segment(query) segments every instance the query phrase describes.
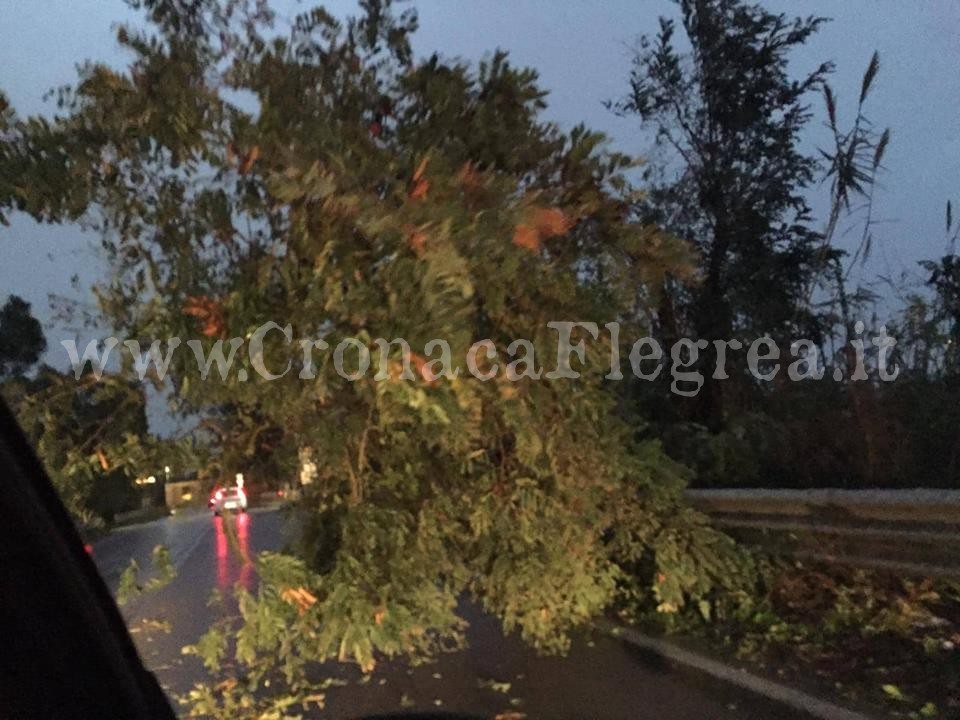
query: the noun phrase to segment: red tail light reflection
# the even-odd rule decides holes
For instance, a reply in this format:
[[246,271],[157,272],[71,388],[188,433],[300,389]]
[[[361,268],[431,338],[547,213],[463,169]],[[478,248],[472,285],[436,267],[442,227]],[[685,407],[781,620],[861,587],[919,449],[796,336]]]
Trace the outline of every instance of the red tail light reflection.
[[[249,516],[245,513],[229,517],[215,517],[216,566],[217,584],[223,590],[229,589],[235,582],[250,590],[253,567],[249,552]],[[235,549],[231,551],[225,526],[226,522],[235,522],[235,528],[237,545]],[[239,573],[234,574],[239,566]]]

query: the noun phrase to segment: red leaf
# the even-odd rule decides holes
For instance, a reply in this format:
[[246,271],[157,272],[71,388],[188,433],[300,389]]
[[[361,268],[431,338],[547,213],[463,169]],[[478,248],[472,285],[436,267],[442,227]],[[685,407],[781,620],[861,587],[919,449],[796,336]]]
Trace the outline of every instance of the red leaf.
[[218,302],[210,298],[202,297],[188,297],[183,308],[183,314],[197,318],[201,326],[200,333],[207,337],[225,336],[226,327],[221,306]]
[[429,181],[424,178],[420,178],[414,182],[409,194],[409,198],[412,200],[422,200],[426,199],[430,185]]
[[423,231],[412,225],[405,225],[403,230],[410,248],[418,255],[422,255],[424,251],[426,242],[428,238],[427,234]]
[[561,210],[557,208],[541,208],[536,210],[534,217],[534,224],[537,230],[542,237],[547,238],[561,236],[567,233],[573,227],[573,221]]
[[534,252],[539,252],[541,248],[541,242],[539,233],[536,229],[528,225],[521,224],[516,227],[513,237],[514,244],[524,249]]
[[246,174],[251,169],[253,165],[259,157],[260,153],[260,149],[258,145],[254,145],[244,158],[240,166],[239,170],[241,174]]

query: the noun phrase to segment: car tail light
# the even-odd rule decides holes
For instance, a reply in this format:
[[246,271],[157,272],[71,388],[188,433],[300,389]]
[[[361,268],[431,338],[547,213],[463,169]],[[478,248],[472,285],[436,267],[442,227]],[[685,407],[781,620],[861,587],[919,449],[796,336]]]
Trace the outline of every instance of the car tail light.
[[215,494],[215,498],[216,500],[220,500],[221,499],[223,495],[222,490],[217,490]]

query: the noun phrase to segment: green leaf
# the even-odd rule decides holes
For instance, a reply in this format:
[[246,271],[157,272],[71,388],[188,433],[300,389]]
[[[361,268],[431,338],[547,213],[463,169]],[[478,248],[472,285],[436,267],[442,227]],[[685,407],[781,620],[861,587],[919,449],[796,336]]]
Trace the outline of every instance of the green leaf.
[[889,698],[899,701],[903,701],[906,699],[898,686],[891,684],[885,684],[881,686],[883,691]]

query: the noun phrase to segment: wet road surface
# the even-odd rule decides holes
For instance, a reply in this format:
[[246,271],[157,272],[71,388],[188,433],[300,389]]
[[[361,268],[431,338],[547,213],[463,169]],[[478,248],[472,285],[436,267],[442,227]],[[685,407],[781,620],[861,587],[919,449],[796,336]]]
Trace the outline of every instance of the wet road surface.
[[[489,719],[501,713],[519,713],[513,717],[580,720],[706,720],[723,718],[791,720],[805,717],[739,689],[723,684],[599,633],[586,633],[576,639],[567,657],[540,657],[515,636],[504,637],[496,620],[467,605],[462,610],[470,625],[467,650],[442,656],[437,662],[414,668],[400,661],[382,662],[368,678],[351,666],[337,666],[329,670],[349,684],[328,691],[326,708],[316,717],[346,719],[383,713],[424,711],[458,713]],[[222,520],[201,510],[115,531],[94,545],[94,557],[112,589],[132,557],[145,570],[150,569],[150,553],[157,544],[167,545],[178,575],[168,586],[133,599],[122,609],[144,660],[170,692],[184,692],[205,675],[198,659],[180,654],[182,646],[195,642],[221,611],[207,604],[214,588],[227,592],[238,582],[252,589],[254,581],[252,566],[243,562],[229,544]],[[253,555],[264,550],[281,550],[287,539],[282,512],[260,507],[236,518],[239,550]]]

